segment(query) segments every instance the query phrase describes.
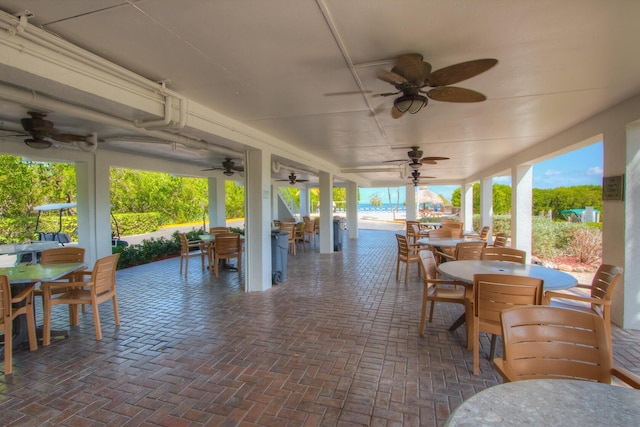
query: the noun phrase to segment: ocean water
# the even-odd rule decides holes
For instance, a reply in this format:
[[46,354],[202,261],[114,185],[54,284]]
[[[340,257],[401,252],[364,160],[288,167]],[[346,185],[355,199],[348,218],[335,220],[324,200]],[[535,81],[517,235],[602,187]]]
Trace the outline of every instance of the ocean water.
[[399,212],[406,212],[406,206],[401,203],[399,205],[386,203],[384,203],[380,206],[375,206],[371,204],[367,203],[358,203],[358,210],[366,212],[368,211],[375,212],[391,212],[392,210],[396,210]]

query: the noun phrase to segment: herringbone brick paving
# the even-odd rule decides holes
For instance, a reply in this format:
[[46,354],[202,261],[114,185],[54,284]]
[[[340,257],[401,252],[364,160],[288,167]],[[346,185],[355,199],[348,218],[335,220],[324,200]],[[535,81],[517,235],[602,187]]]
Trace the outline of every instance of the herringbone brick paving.
[[[115,328],[110,304],[100,306],[104,339],[95,341],[91,312],[81,315],[81,326],[71,328],[71,337],[35,351],[15,351],[13,376],[0,377],[0,425],[127,426],[238,426],[354,426],[430,426],[443,425],[452,410],[469,396],[501,381],[486,358],[481,358],[481,376],[472,376],[472,353],[466,350],[464,326],[452,334],[446,329],[463,311],[455,304],[437,304],[433,323],[428,325],[424,339],[417,334],[422,287],[414,264],[408,285],[395,280],[396,242],[392,231],[360,230],[359,240],[345,240],[342,253],[319,254],[317,245],[288,258],[287,281],[265,292],[243,293],[235,271],[223,271],[217,280],[193,262],[187,279],[179,275],[178,258],[118,271],[117,278],[121,325]],[[614,330],[614,345],[616,362],[640,374],[640,331]],[[67,328],[67,309],[54,306],[54,328]],[[483,338],[482,350],[486,356],[490,340]]]

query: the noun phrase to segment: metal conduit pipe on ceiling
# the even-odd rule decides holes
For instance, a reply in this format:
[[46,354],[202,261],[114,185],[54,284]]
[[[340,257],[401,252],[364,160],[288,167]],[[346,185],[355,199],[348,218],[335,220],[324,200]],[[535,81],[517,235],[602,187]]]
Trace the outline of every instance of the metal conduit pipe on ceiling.
[[118,118],[102,113],[52,99],[42,95],[35,97],[33,93],[26,90],[12,87],[0,84],[0,98],[10,101],[28,105],[33,108],[39,108],[63,113],[75,116],[82,119],[89,120],[117,127],[169,142],[173,142],[181,144],[189,148],[202,149],[221,154],[234,157],[241,155],[243,153],[237,151],[218,146],[208,142],[161,130],[147,130],[136,126],[131,122],[127,120]]

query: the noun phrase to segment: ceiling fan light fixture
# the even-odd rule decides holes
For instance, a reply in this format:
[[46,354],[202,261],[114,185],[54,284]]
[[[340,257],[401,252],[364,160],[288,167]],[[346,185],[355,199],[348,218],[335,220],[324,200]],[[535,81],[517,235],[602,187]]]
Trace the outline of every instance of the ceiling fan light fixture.
[[419,169],[422,165],[422,163],[414,160],[409,165],[414,171]]
[[226,170],[222,173],[226,176],[230,176],[234,175],[234,172],[231,170]]
[[24,140],[27,146],[28,146],[35,149],[46,149],[51,148],[52,144],[49,140],[29,138]]
[[408,94],[400,97],[394,100],[394,107],[402,113],[406,113],[415,114],[428,104],[428,99],[424,96],[417,94]]

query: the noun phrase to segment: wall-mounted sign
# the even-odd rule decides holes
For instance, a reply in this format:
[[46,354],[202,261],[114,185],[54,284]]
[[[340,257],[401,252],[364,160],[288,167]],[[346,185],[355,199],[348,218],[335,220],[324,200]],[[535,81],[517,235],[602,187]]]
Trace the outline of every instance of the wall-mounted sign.
[[624,175],[619,175],[617,176],[603,177],[602,196],[603,200],[624,200]]

